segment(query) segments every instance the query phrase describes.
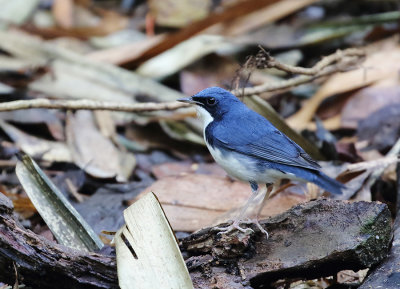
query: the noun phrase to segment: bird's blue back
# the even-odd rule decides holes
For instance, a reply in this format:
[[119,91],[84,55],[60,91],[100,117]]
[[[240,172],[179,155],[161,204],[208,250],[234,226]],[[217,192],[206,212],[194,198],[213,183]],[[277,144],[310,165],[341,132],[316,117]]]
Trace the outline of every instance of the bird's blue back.
[[205,132],[205,136],[209,144],[212,146],[216,145],[220,148],[233,151],[269,161],[294,166],[303,167],[309,169],[319,169],[319,165],[315,162],[305,153],[303,149],[296,144],[283,134],[262,116],[251,110],[241,102],[236,102],[231,104],[230,110],[224,114],[222,118],[209,124]]

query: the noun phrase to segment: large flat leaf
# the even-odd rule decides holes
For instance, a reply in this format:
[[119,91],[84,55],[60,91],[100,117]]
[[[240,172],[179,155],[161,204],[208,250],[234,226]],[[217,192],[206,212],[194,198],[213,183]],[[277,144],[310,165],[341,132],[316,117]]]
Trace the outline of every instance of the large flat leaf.
[[66,246],[80,250],[89,251],[93,251],[101,248],[103,244],[99,238],[92,229],[80,215],[72,206],[64,196],[39,167],[28,155],[23,155],[16,165],[16,173],[24,189],[34,205],[56,238],[58,242]]
[[[110,139],[102,134],[97,127],[94,121],[92,112],[86,111],[78,111],[73,115],[68,113],[66,130],[67,134],[67,140],[74,162],[83,170],[92,176],[98,178],[116,178],[117,181],[125,182],[128,176],[125,176],[121,166],[120,158],[121,152],[119,152]],[[130,154],[123,154],[123,160],[129,162],[134,157]],[[133,170],[134,166],[132,162],[128,169],[130,174]]]
[[117,233],[115,237],[117,257],[117,263],[119,284],[122,289],[135,288],[147,289],[162,288],[169,288],[182,289],[193,288],[190,277],[177,243],[176,239],[167,219],[157,199],[153,193],[148,193],[124,211],[124,215],[126,223]]

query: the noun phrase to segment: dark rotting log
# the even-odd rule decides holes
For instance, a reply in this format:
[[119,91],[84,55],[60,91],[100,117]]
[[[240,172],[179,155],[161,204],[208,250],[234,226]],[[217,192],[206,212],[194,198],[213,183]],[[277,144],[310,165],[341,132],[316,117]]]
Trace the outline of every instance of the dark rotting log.
[[334,275],[338,272],[346,269],[357,270],[370,267],[376,264],[386,257],[392,236],[391,231],[391,218],[389,210],[385,204],[373,202],[352,202],[324,199],[309,202],[296,206],[284,213],[263,221],[262,225],[270,234],[269,240],[254,227],[255,234],[246,235],[237,231],[230,235],[219,235],[210,228],[204,229],[186,238],[181,241],[181,248],[190,256],[187,260],[187,264],[197,288],[209,288],[218,284],[218,288],[268,288],[279,279],[304,278],[310,279]]
[[22,227],[13,215],[13,206],[11,201],[0,192],[0,281],[12,284],[15,282],[15,274],[14,265],[15,263],[19,276],[23,279],[19,281],[36,288],[118,288],[116,265],[115,258],[111,256],[107,256],[95,253],[88,253],[75,250],[52,242]]

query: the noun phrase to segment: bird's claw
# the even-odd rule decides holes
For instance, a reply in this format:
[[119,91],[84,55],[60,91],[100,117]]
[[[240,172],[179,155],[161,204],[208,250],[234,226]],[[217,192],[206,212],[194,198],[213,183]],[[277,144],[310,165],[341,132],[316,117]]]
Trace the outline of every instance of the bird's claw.
[[239,225],[244,222],[240,221],[235,221],[230,225],[226,227],[214,227],[213,230],[220,231],[219,233],[218,231],[218,235],[223,234],[227,234],[233,231],[237,230],[241,232],[246,234],[249,233],[254,233],[254,232],[251,228],[247,228],[245,229],[241,227]]
[[248,224],[255,224],[260,231],[265,234],[267,239],[269,238],[269,234],[268,233],[261,225],[258,221],[258,219],[247,219],[249,220],[245,220],[241,221],[241,223]]
[[260,224],[257,219],[247,219],[249,220],[245,220],[235,221],[230,225],[226,227],[214,227],[213,229],[221,232],[218,232],[218,235],[223,234],[227,234],[235,230],[237,230],[241,232],[246,234],[249,233],[254,233],[254,232],[251,228],[247,228],[245,229],[241,227],[240,228],[240,224],[255,224],[260,231],[264,234],[265,234],[267,239],[268,239],[269,235],[267,231]]

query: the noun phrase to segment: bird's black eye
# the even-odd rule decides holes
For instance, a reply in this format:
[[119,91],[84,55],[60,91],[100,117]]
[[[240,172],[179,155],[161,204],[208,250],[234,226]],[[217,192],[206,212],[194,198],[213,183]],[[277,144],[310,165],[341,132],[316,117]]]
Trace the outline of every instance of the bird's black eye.
[[211,97],[207,99],[207,105],[212,106],[214,106],[216,103],[216,99],[213,97]]

